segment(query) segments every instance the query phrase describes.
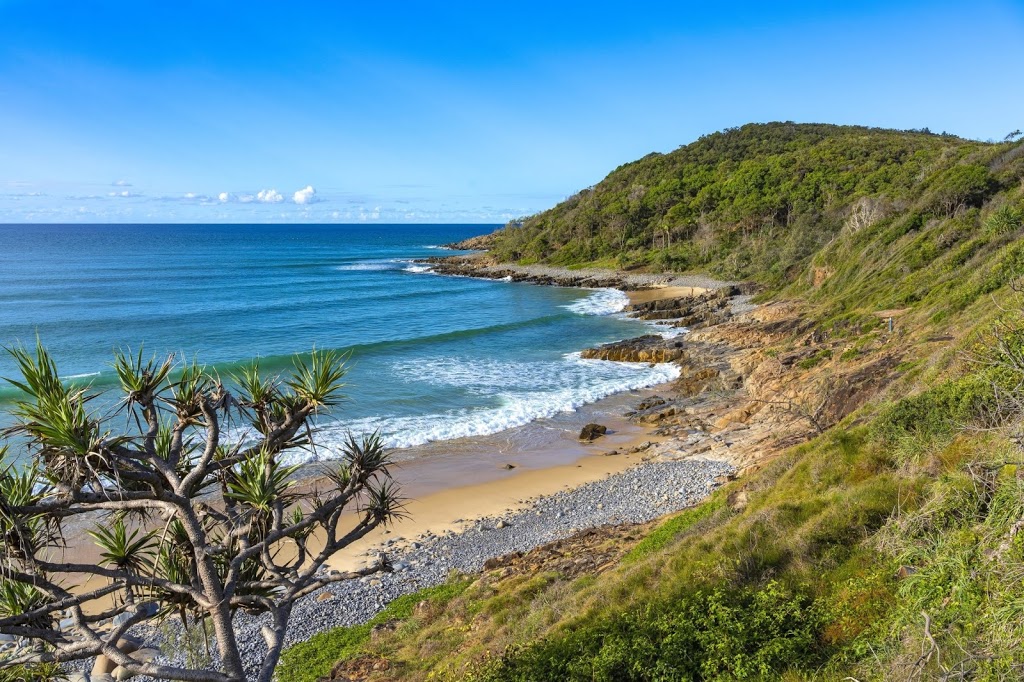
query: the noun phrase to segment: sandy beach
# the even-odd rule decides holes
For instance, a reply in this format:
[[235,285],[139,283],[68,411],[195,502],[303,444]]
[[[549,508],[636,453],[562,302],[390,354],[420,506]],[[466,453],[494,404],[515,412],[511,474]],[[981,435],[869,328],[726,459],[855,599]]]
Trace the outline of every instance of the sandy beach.
[[407,497],[406,510],[407,516],[386,529],[379,529],[335,555],[328,563],[329,568],[347,571],[365,565],[367,554],[374,555],[382,542],[403,538],[392,549],[406,546],[413,538],[459,531],[481,518],[499,516],[526,508],[534,499],[602,479],[640,463],[642,455],[632,451],[642,444],[664,440],[652,434],[652,428],[630,424],[624,420],[608,427],[615,431],[593,443],[544,451],[523,451],[506,458],[513,469],[492,462],[461,455],[446,458],[409,460],[393,472]]
[[[576,411],[491,435],[435,442],[395,451],[394,479],[400,484],[408,516],[388,528],[380,528],[332,557],[327,567],[345,572],[361,566],[390,540],[390,551],[406,545],[415,537],[463,530],[472,520],[510,513],[526,507],[533,500],[613,475],[641,462],[641,456],[630,452],[642,444],[666,440],[654,434],[653,427],[632,423],[622,415],[645,398],[672,390],[670,383],[613,395],[582,407]],[[632,304],[703,293],[708,289],[699,287],[659,286],[650,289],[626,292]],[[79,561],[99,561],[100,550],[80,531],[85,528],[71,528],[65,555]],[[607,434],[592,442],[582,442],[576,437],[583,425],[595,421],[607,427]],[[300,473],[302,486],[316,485],[327,462],[305,466]],[[96,577],[83,583],[81,589],[92,589],[104,583]],[[286,557],[291,549],[286,545],[280,549]]]
[[[386,530],[381,528],[334,556],[328,566],[344,572],[365,565],[367,555],[375,555],[385,541],[392,540],[391,550],[406,546],[415,537],[461,531],[476,519],[499,516],[523,509],[533,500],[617,474],[643,461],[644,454],[636,452],[642,444],[665,442],[666,438],[655,434],[652,426],[633,423],[622,415],[647,397],[672,392],[672,382],[612,396],[580,409],[576,414],[554,427],[562,429],[561,437],[537,447],[531,447],[529,433],[538,427],[537,423],[491,436],[427,445],[399,455],[404,460],[394,473],[408,499],[406,511],[410,515]],[[727,284],[700,279],[705,286],[655,283],[651,288],[625,291],[632,305],[705,294]],[[575,439],[580,427],[596,418],[610,430],[607,435],[589,444]],[[544,274],[577,272],[546,267]]]

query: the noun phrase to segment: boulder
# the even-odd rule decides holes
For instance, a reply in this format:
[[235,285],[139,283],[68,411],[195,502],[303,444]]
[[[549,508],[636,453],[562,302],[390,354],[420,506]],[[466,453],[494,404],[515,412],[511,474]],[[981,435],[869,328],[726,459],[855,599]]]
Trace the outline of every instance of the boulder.
[[666,404],[666,400],[660,396],[654,395],[642,400],[637,406],[635,411],[640,412]]
[[[94,663],[90,677],[94,679],[99,675],[111,675],[115,669],[120,666],[105,655],[101,654],[95,658]],[[130,654],[138,650],[141,645],[141,641],[133,637],[125,637],[117,641],[117,648],[126,654]]]
[[579,440],[590,442],[606,434],[607,430],[607,427],[594,423],[589,423],[583,427],[579,436]]
[[135,676],[130,673],[124,668],[118,665],[111,673],[111,677],[118,682],[123,682],[126,680],[130,679]]

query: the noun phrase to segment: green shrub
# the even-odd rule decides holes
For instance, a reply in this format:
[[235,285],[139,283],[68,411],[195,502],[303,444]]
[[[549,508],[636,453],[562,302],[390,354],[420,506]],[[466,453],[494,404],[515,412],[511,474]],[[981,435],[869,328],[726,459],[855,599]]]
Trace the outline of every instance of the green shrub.
[[524,648],[510,649],[497,666],[487,672],[484,679],[509,681],[564,680],[622,682],[634,680],[756,680],[776,677],[787,671],[813,670],[822,660],[826,651],[820,642],[821,618],[813,600],[774,581],[760,587],[741,589],[721,588],[684,594],[678,601],[665,602],[615,616],[606,620]]
[[832,349],[821,349],[813,355],[798,362],[797,365],[802,369],[810,369],[821,363],[823,361],[832,358]]
[[987,233],[992,236],[1001,236],[1013,233],[1020,229],[1024,223],[1024,209],[1008,205],[1004,205],[994,211],[985,221],[984,226]]
[[898,439],[903,434],[913,434],[924,437],[938,436],[951,434],[956,427],[961,427],[974,422],[984,414],[991,413],[996,407],[996,397],[993,386],[994,376],[992,372],[979,372],[960,379],[946,382],[915,396],[902,399],[885,409],[875,424],[876,433],[888,442]]

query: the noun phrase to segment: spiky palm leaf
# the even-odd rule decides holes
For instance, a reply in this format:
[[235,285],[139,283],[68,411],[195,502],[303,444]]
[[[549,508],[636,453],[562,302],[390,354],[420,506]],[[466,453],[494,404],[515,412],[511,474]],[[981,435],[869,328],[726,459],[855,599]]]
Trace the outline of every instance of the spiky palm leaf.
[[237,384],[242,393],[240,403],[247,407],[257,407],[269,405],[279,394],[279,386],[276,377],[266,377],[261,373],[259,359],[254,359],[251,363],[242,367],[235,373],[231,375],[231,379]]
[[349,468],[350,476],[363,483],[377,475],[389,475],[388,468],[392,462],[391,457],[391,451],[386,447],[379,429],[369,434],[364,434],[360,440],[348,433],[342,445],[343,461]]
[[123,519],[117,517],[110,527],[99,526],[87,533],[102,551],[101,556],[110,566],[137,574],[151,566],[156,550],[157,542],[154,531],[143,532],[139,529],[133,529],[129,532]]
[[[158,554],[154,566],[154,576],[162,580],[179,585],[193,585],[193,573],[187,561],[170,546],[162,546]],[[187,625],[187,618],[190,613],[195,617],[203,617],[203,612],[188,596],[159,587],[155,587],[152,591],[152,595],[160,605],[159,615],[163,617],[172,614],[178,614],[183,624]]]
[[244,508],[249,520],[252,524],[252,541],[258,541],[269,532],[273,511],[276,505],[280,504],[286,507],[294,501],[296,494],[289,491],[294,482],[288,479],[299,469],[299,465],[285,465],[273,454],[266,450],[261,450],[241,461],[227,476],[225,497],[238,503]]
[[[46,594],[30,584],[0,578],[0,619],[25,614],[44,606],[50,601]],[[30,621],[29,625],[42,629],[49,629],[53,627],[54,620],[51,614],[38,616]]]
[[8,558],[29,559],[40,549],[56,541],[60,534],[59,520],[40,514],[26,514],[18,511],[19,508],[35,505],[50,493],[50,487],[41,482],[38,466],[34,464],[19,471],[8,465],[4,465],[7,449],[6,445],[0,448],[0,514],[0,535],[2,539],[4,552]]
[[[305,521],[306,515],[300,506],[295,506],[292,511],[291,517],[289,521],[290,526],[295,526]],[[294,533],[292,537],[298,540],[306,539],[312,532],[314,528],[313,524],[303,529]]]
[[7,382],[27,395],[32,400],[20,400],[15,403],[14,413],[21,423],[16,429],[26,434],[43,449],[68,450],[83,456],[95,451],[99,433],[96,421],[89,416],[85,408],[86,403],[94,397],[82,389],[65,386],[59,377],[55,363],[38,339],[34,358],[26,349],[20,347],[7,349],[17,364],[23,377],[21,381],[5,378]]
[[405,510],[405,499],[399,495],[399,485],[389,479],[368,485],[365,490],[364,510],[369,512],[375,521],[385,526],[394,521],[409,517]]
[[284,382],[298,397],[315,410],[335,406],[344,400],[341,390],[345,384],[341,381],[348,371],[346,364],[347,356],[333,351],[318,351],[314,349],[307,358],[296,358],[291,377]]
[[179,378],[170,385],[172,396],[170,403],[179,418],[186,423],[195,423],[202,415],[201,405],[212,382],[211,377],[207,374],[205,366],[199,364],[196,358],[190,363],[185,366]]
[[293,483],[288,478],[299,469],[301,465],[283,465],[278,458],[266,450],[261,450],[242,460],[228,478],[228,497],[252,509],[267,512],[271,511],[277,502],[289,503],[294,497],[287,492]]
[[110,448],[129,442],[131,437],[123,436],[112,438],[106,433],[101,432],[100,421],[89,413],[85,406],[97,395],[88,393],[86,389],[65,386],[59,377],[55,363],[38,339],[34,356],[23,348],[8,348],[7,352],[13,357],[22,375],[22,380],[4,379],[27,395],[29,400],[17,400],[12,411],[19,423],[5,432],[24,435],[37,456],[45,465],[43,471],[49,481],[75,489],[81,488],[88,480],[102,488],[101,476],[112,472],[112,463],[108,455]]
[[173,368],[173,355],[168,356],[163,362],[158,365],[155,355],[147,361],[143,361],[143,349],[141,345],[138,353],[134,356],[129,351],[115,350],[115,357],[113,366],[125,395],[125,402],[129,407],[141,401],[146,402],[158,395],[163,385]]

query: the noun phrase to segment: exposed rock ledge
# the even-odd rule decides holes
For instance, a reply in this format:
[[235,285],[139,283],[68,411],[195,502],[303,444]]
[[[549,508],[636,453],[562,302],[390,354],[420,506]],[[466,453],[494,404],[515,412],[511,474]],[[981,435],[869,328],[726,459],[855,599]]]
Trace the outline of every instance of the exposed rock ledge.
[[729,319],[732,315],[732,305],[734,298],[741,295],[741,287],[734,285],[730,285],[704,294],[654,300],[633,304],[627,307],[627,312],[633,316],[641,319],[660,322],[677,327],[685,327],[692,329],[719,324]]
[[639,337],[615,342],[582,351],[580,356],[585,359],[596,359],[621,362],[633,362],[656,363],[672,362],[684,358],[683,341],[674,339],[667,340],[655,335],[646,335]]
[[[715,290],[735,286],[743,289],[747,286],[732,282],[725,282],[702,276],[661,273],[640,273],[591,268],[572,269],[541,264],[523,265],[496,262],[485,254],[429,258],[420,262],[432,264],[435,273],[491,279],[502,279],[546,285],[592,288],[615,288],[625,291],[634,291],[671,286],[687,287],[697,290]],[[468,242],[460,242],[456,245],[468,245]]]

